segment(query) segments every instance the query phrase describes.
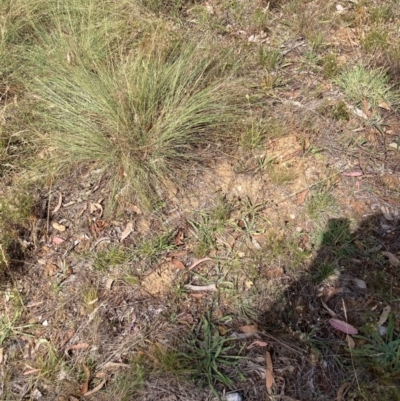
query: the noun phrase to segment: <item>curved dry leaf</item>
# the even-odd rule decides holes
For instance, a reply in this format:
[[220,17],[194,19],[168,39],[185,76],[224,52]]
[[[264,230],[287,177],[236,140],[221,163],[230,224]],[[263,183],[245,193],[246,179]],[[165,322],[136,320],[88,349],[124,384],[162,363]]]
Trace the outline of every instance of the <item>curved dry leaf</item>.
[[255,341],[249,345],[246,349],[251,349],[256,346],[264,347],[268,345],[268,343],[267,342],[259,341]]
[[338,319],[330,319],[329,322],[332,327],[346,334],[355,335],[353,334],[358,334],[358,330],[353,326],[345,322]]
[[52,210],[51,214],[53,215],[61,208],[62,202],[62,194],[63,193],[59,192],[59,199],[57,204],[56,207]]
[[129,364],[113,362],[108,362],[104,364],[103,368],[106,369],[110,369],[110,370],[122,368],[129,368],[130,366]]
[[267,391],[270,395],[272,387],[274,383],[273,367],[272,360],[270,353],[267,350],[266,355],[266,385]]
[[186,269],[185,268],[185,265],[180,260],[176,259],[172,259],[171,263],[173,264],[175,268],[182,270]]
[[133,229],[133,222],[129,222],[126,226],[126,227],[121,236],[120,242],[121,242],[125,239],[132,233]]
[[343,383],[339,388],[337,392],[337,397],[336,401],[344,401],[344,400],[343,396],[345,391],[349,386],[350,388],[350,383],[346,382],[347,383]]
[[383,255],[389,258],[389,262],[393,267],[400,267],[400,261],[395,255],[390,252],[382,252],[382,256]]
[[365,252],[365,248],[361,241],[357,240],[355,240],[354,243],[359,250],[363,252],[364,250]]
[[113,278],[109,278],[108,280],[107,278],[106,284],[106,288],[107,290],[111,290],[112,286],[114,282],[114,279]]
[[380,102],[378,106],[381,108],[382,108],[386,110],[390,111],[391,109],[388,103],[384,101]]
[[89,368],[85,365],[83,365],[83,368],[85,372],[86,377],[86,381],[85,382],[82,386],[80,390],[80,392],[82,395],[86,395],[88,392],[89,383],[90,377],[90,372]]
[[40,372],[42,370],[38,369],[32,369],[27,371],[26,371],[22,374],[25,376]]
[[354,177],[362,176],[364,174],[361,172],[356,171],[354,172],[342,173],[343,176]]
[[102,389],[102,388],[106,382],[106,380],[103,380],[102,382],[90,391],[87,392],[82,395],[87,396],[88,396],[93,394]]
[[244,333],[256,333],[258,329],[257,325],[244,325],[246,326],[242,326],[238,327],[238,330]]
[[81,343],[70,346],[64,352],[67,357],[71,356],[69,354],[69,351],[81,349],[85,349],[89,347],[89,344],[87,343]]
[[98,214],[97,218],[98,217],[101,217],[103,214],[103,208],[101,204],[100,205],[100,201],[99,203],[90,203],[90,213],[94,213],[97,212]]
[[301,192],[297,195],[297,203],[298,205],[302,205],[304,202],[308,194],[309,190],[307,189]]
[[323,306],[332,317],[336,317],[337,316],[335,312],[329,308],[325,302],[321,299],[322,306]]
[[347,334],[346,337],[346,342],[349,348],[350,349],[354,349],[355,347],[355,342],[353,338]]
[[58,222],[53,222],[52,224],[53,228],[60,232],[64,232],[66,229],[66,227],[62,225],[57,223]]
[[65,242],[65,240],[59,237],[53,237],[52,242],[54,243],[52,244],[58,245],[63,244],[61,243]]
[[188,269],[189,270],[191,270],[195,267],[201,263],[205,261],[212,260],[212,259],[207,257],[202,259],[201,259],[193,263]]
[[189,285],[185,285],[185,289],[192,291],[217,291],[217,288],[215,284],[211,284],[209,285],[203,286]]
[[389,315],[391,311],[391,307],[390,306],[386,306],[383,310],[381,314],[380,318],[377,324],[378,326],[382,326],[386,321],[387,320]]

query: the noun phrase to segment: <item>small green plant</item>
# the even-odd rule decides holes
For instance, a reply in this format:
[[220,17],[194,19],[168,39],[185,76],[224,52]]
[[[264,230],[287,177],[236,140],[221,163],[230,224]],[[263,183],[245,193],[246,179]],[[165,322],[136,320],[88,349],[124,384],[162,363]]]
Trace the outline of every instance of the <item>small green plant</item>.
[[104,271],[111,267],[119,265],[125,263],[129,257],[127,253],[122,249],[116,245],[111,245],[106,249],[97,253],[95,259],[93,263],[93,267],[97,270]]
[[206,256],[216,245],[216,234],[223,231],[230,217],[232,206],[224,197],[218,199],[217,203],[214,208],[204,213],[200,214],[200,217],[196,220],[189,220],[189,223],[193,228],[198,241],[195,247],[195,253],[200,257]]
[[34,324],[19,325],[18,323],[21,319],[21,315],[22,313],[21,309],[15,308],[15,310],[12,317],[9,316],[8,313],[4,313],[4,315],[0,316],[0,347],[6,339],[13,338],[22,335],[27,336],[31,336],[26,331],[26,330],[34,327]]
[[40,370],[41,376],[50,379],[55,379],[59,373],[61,369],[63,363],[63,359],[58,351],[52,346],[50,342],[44,339],[40,339],[38,343],[40,346],[37,358],[37,365]]
[[393,13],[392,9],[389,5],[385,4],[382,4],[378,6],[373,8],[372,8],[370,16],[370,21],[375,24],[376,23],[388,22],[389,21],[393,18]]
[[321,214],[326,213],[333,211],[336,205],[336,201],[333,195],[325,188],[320,188],[313,191],[307,202],[306,207],[307,214],[313,219],[317,219],[317,218],[321,217]]
[[330,79],[336,76],[338,73],[340,69],[339,62],[336,54],[328,54],[324,56],[321,58],[323,72],[325,77]]
[[268,71],[277,70],[275,69],[279,66],[280,62],[281,64],[282,56],[279,50],[273,49],[266,49],[265,47],[261,46],[260,45],[258,54],[259,58],[259,61],[260,65]]
[[91,312],[96,308],[96,303],[98,300],[98,293],[97,289],[91,286],[89,286],[83,290],[82,294],[82,298],[86,308]]
[[257,30],[265,30],[269,28],[268,24],[269,20],[269,14],[267,9],[261,8],[256,8],[254,11],[253,15],[251,16],[251,20],[250,22],[252,27]]
[[362,106],[364,100],[368,101],[373,107],[378,106],[381,102],[385,102],[389,105],[394,105],[399,103],[399,94],[389,84],[389,77],[383,69],[369,69],[361,64],[344,70],[334,80],[344,92],[347,98],[357,106]]
[[159,372],[163,374],[171,374],[177,377],[187,376],[193,373],[193,367],[188,364],[188,360],[183,355],[181,352],[171,349],[161,344],[156,344],[151,350],[151,358],[153,362],[153,370]]
[[318,265],[316,270],[312,272],[311,273],[311,279],[314,284],[318,285],[322,283],[327,283],[338,278],[339,277],[338,270],[337,266],[335,264],[331,263],[323,263],[319,265]]
[[365,343],[360,348],[356,348],[350,351],[357,362],[361,363],[364,366],[368,366],[373,372],[377,373],[381,376],[388,376],[394,378],[400,379],[400,335],[396,335],[395,332],[393,314],[389,314],[388,323],[386,333],[382,336],[379,332],[378,328],[369,326],[365,327],[365,335],[354,336]]
[[176,246],[173,242],[174,232],[173,231],[165,233],[158,235],[156,235],[144,240],[139,244],[137,248],[133,250],[133,253],[137,255],[142,259],[147,259],[153,262],[161,254],[168,251],[173,250]]
[[364,49],[368,52],[381,51],[385,50],[388,46],[388,33],[375,30],[371,30],[366,36],[362,42],[362,45]]
[[143,361],[140,361],[141,358],[137,358],[139,361],[131,363],[129,368],[116,375],[113,383],[109,387],[107,391],[111,398],[121,401],[131,401],[132,399],[136,399],[145,386],[146,381],[149,373],[148,370],[143,363]]
[[291,165],[287,164],[270,164],[268,168],[266,169],[268,174],[268,176],[272,183],[278,185],[282,185],[291,181],[296,178],[296,174],[294,170]]
[[350,229],[350,222],[346,219],[330,219],[325,231],[322,237],[321,246],[336,247],[350,244],[353,239]]
[[338,121],[347,121],[351,118],[350,117],[346,103],[342,101],[340,101],[332,108],[331,113],[333,118]]
[[234,383],[225,370],[235,368],[242,358],[240,355],[232,355],[235,345],[232,339],[221,336],[217,328],[211,321],[209,315],[202,319],[200,323],[194,328],[190,338],[186,340],[188,347],[187,352],[185,356],[191,364],[195,370],[193,378],[198,381],[200,385],[208,384],[215,395],[220,398],[216,387],[217,382],[229,387]]

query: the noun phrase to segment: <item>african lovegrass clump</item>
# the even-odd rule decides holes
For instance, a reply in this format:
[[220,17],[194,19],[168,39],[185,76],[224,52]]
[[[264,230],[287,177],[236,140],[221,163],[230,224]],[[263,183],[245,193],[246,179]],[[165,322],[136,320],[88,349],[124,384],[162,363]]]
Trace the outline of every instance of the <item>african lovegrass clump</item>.
[[[123,40],[115,35],[114,29],[122,24],[114,12],[92,7],[80,8],[71,0],[71,7],[64,6],[63,13],[53,9],[53,20],[58,21],[58,28],[53,32],[43,31],[36,46],[27,49],[29,80],[27,84],[38,100],[39,128],[49,146],[55,148],[64,167],[80,162],[93,164],[107,169],[114,178],[114,187],[119,195],[134,196],[149,207],[167,182],[180,180],[191,164],[204,160],[200,151],[208,146],[214,151],[228,130],[230,135],[239,111],[235,104],[240,97],[237,86],[231,76],[229,55],[177,38],[172,34],[149,28],[144,35],[138,28],[136,34],[144,36],[139,40],[130,37]],[[110,8],[108,1],[94,0],[89,4],[101,3]],[[74,18],[66,18],[70,13]]]

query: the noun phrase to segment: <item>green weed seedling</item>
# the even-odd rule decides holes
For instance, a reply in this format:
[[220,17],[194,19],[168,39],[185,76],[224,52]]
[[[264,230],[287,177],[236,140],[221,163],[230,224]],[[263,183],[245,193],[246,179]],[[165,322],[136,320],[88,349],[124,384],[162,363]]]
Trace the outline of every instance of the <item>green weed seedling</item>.
[[232,369],[237,366],[242,357],[238,355],[232,355],[232,351],[235,349],[235,345],[230,338],[221,336],[217,328],[211,321],[209,315],[202,319],[200,323],[194,328],[190,338],[186,340],[188,346],[188,350],[185,356],[191,363],[195,370],[192,377],[201,384],[200,385],[208,384],[213,393],[219,398],[218,392],[215,386],[217,382],[229,387],[234,383],[229,374],[223,371],[228,368]]

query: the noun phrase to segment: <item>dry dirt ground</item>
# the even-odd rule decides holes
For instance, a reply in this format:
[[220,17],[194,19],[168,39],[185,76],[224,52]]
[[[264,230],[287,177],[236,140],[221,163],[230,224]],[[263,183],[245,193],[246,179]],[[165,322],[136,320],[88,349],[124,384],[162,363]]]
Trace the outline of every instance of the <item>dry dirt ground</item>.
[[[388,330],[388,321],[392,319],[395,339],[400,329],[400,261],[399,190],[400,186],[399,119],[397,108],[386,104],[354,106],[330,78],[331,70],[360,59],[386,65],[378,50],[371,53],[365,46],[364,22],[379,3],[367,2],[364,11],[360,2],[301,2],[301,8],[290,10],[288,1],[260,2],[257,13],[269,7],[274,29],[253,22],[255,9],[212,1],[200,2],[182,14],[183,28],[214,36],[222,43],[235,43],[248,57],[248,74],[254,76],[250,95],[261,99],[254,113],[262,115],[268,134],[256,147],[244,147],[235,154],[222,155],[205,169],[189,171],[183,187],[169,186],[161,203],[151,212],[128,200],[117,214],[110,204],[109,171],[82,164],[62,178],[51,179],[31,190],[32,204],[28,217],[11,228],[19,234],[6,248],[2,247],[0,352],[1,400],[206,400],[217,399],[207,382],[193,374],[193,365],[200,362],[191,349],[193,337],[205,342],[204,318],[213,322],[214,337],[229,339],[229,354],[243,357],[235,367],[219,366],[231,380],[229,386],[216,379],[213,385],[220,396],[230,400],[238,392],[242,400],[353,400],[398,399],[399,369],[389,376],[373,363],[370,370],[353,350],[361,349],[368,341],[333,328],[331,318],[348,323],[366,336],[367,328],[378,324]],[[262,56],[262,50],[279,52],[280,61],[274,68],[253,61]],[[10,177],[0,193],[5,199],[17,178]],[[388,27],[400,14],[399,3],[391,2],[393,15],[387,22]],[[312,17],[317,14],[331,18],[326,24]]]

